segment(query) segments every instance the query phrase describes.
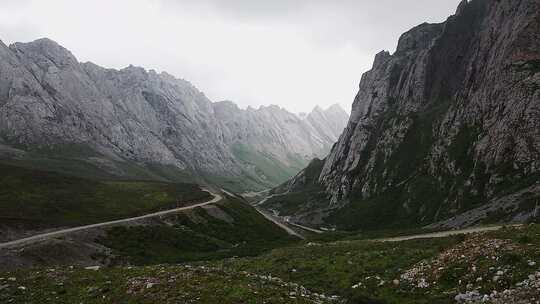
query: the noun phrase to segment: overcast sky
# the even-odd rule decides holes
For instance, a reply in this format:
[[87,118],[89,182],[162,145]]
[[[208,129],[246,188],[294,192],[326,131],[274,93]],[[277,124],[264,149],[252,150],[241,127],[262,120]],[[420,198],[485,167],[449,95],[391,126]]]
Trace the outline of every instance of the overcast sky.
[[214,101],[231,100],[243,107],[276,104],[295,112],[309,111],[316,105],[326,107],[337,102],[349,111],[362,74],[371,67],[374,55],[381,50],[394,51],[400,34],[414,26],[424,22],[441,22],[454,12],[460,0],[175,0],[0,0],[0,39],[6,43],[30,41],[42,37],[51,38],[72,51],[80,61],[90,61],[109,68],[123,68],[130,64],[167,72],[190,81]]

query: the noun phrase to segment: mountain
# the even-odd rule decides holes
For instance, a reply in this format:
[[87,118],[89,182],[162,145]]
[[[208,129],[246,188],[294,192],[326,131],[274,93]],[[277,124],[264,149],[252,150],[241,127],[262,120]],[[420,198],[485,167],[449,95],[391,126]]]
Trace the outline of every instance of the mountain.
[[[394,55],[384,51],[376,55],[372,69],[363,75],[348,125],[329,155],[316,171],[302,172],[295,178],[273,191],[287,195],[270,199],[266,206],[294,216],[301,222],[315,224],[331,224],[346,229],[373,229],[410,226],[453,227],[494,222],[524,221],[536,213],[540,192],[540,3],[535,0],[471,0],[463,0],[454,14],[441,24],[422,24],[402,35]],[[312,199],[305,201],[290,199],[300,193],[305,196],[307,191]]]
[[344,128],[348,117],[332,107],[315,128],[307,121],[276,107],[241,110],[229,102],[213,103],[201,92],[190,83],[167,74],[132,66],[119,70],[103,68],[92,63],[80,63],[71,52],[49,39],[41,39],[28,43],[14,43],[8,47],[0,41],[0,155],[2,159],[39,169],[50,169],[67,173],[88,176],[155,179],[217,184],[240,190],[260,189],[279,184],[296,173],[314,156],[324,156],[336,140],[335,129]]
[[275,185],[288,179],[304,168],[313,157],[325,157],[329,152],[333,144],[338,141],[339,133],[335,130],[343,130],[348,119],[348,114],[336,104],[326,110],[317,107],[308,115],[302,118],[277,106],[262,107],[255,109],[250,107],[245,110],[239,109],[237,105],[229,101],[223,101],[212,104],[216,119],[223,124],[223,139],[230,148],[235,157],[247,168],[254,168],[254,174],[264,180],[270,181]]
[[[337,104],[332,106],[325,110],[319,107],[315,107],[313,111],[306,116],[306,120],[315,128],[320,135],[322,135],[326,142],[330,142],[335,143],[339,138],[345,127],[342,124],[343,121],[348,121],[349,115]],[[324,157],[327,155],[321,155]]]

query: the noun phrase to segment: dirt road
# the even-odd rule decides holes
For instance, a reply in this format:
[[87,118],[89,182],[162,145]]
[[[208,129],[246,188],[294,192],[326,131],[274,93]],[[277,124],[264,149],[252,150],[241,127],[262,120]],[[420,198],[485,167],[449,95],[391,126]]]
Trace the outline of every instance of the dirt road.
[[[433,238],[442,238],[454,235],[458,235],[474,233],[480,232],[495,231],[505,227],[501,225],[499,226],[475,227],[457,230],[452,230],[440,232],[429,233],[421,234],[406,236],[393,237],[387,238],[374,239],[374,241],[385,242],[396,242],[416,239]],[[516,226],[521,226],[519,225],[513,225]]]
[[44,240],[61,236],[74,232],[95,228],[108,226],[130,222],[150,218],[157,217],[203,206],[215,203],[221,200],[222,196],[218,194],[210,193],[215,197],[208,201],[185,207],[177,208],[153,213],[141,216],[105,222],[71,228],[40,234],[25,238],[4,243],[0,243],[0,249],[20,246],[29,244]]
[[283,229],[288,233],[301,239],[305,239],[305,237],[300,234],[296,232],[285,224],[286,223],[283,223],[277,218],[260,209],[260,208],[255,207],[256,210],[266,218],[271,221],[275,224]]

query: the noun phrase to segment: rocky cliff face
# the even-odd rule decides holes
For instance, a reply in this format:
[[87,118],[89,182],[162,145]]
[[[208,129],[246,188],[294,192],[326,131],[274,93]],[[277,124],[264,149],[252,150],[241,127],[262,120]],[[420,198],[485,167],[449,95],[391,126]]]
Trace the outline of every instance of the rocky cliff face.
[[[27,160],[44,151],[56,158],[70,156],[121,176],[144,172],[148,177],[181,178],[201,177],[205,181],[223,183],[229,186],[242,182],[247,188],[271,186],[291,176],[296,167],[301,168],[310,157],[323,155],[336,140],[318,135],[317,131],[284,110],[265,109],[245,111],[233,107],[231,112],[221,103],[214,104],[201,92],[187,81],[175,78],[165,73],[158,73],[131,66],[121,70],[106,69],[91,63],[80,63],[69,51],[47,38],[28,43],[16,43],[8,47],[0,42],[0,143],[3,157],[9,156]],[[271,178],[266,177],[268,168],[261,168],[260,164],[248,158],[252,156],[237,152],[239,144],[275,159],[280,166]],[[347,122],[345,118],[340,122],[332,121],[331,129],[341,122],[342,129]],[[298,159],[294,166],[285,156]],[[265,134],[264,140],[256,137]],[[310,138],[303,141],[296,141],[300,138]]]
[[[540,148],[540,0],[464,0],[455,14],[442,24],[423,24],[402,35],[395,53],[382,52],[376,55],[372,70],[363,75],[348,126],[326,160],[319,176],[319,183],[329,196],[330,208],[337,209],[325,220],[349,229],[405,225],[427,225],[468,213],[458,221],[461,226],[487,221],[501,221],[526,218],[539,196]],[[487,213],[487,206],[506,201]]]

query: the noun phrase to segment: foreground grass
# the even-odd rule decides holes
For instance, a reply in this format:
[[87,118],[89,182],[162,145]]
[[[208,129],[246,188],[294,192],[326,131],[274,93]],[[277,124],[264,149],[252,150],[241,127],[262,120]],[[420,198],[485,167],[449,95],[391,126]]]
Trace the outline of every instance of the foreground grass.
[[[424,259],[432,257],[459,242],[458,238],[447,238],[445,239],[419,240],[396,243],[378,243],[367,241],[343,241],[332,243],[309,243],[299,246],[274,250],[270,254],[250,259],[238,259],[222,261],[217,265],[233,269],[272,274],[302,284],[315,291],[338,295],[349,300],[353,303],[374,303],[378,300],[390,303],[434,303],[429,301],[418,300],[415,294],[403,295],[391,283],[394,279],[399,279],[400,274],[407,268]],[[351,288],[368,277],[367,288]]]
[[[314,291],[338,295],[352,303],[456,303],[454,298],[457,294],[475,290],[482,294],[490,294],[493,290],[501,292],[515,287],[539,270],[537,265],[540,261],[540,226],[532,225],[525,228],[508,228],[495,232],[476,234],[469,236],[458,236],[439,239],[414,240],[394,243],[384,243],[360,240],[325,243],[309,243],[299,246],[277,249],[268,254],[254,258],[225,260],[217,263],[217,265],[239,271],[250,271],[274,275],[301,284]],[[494,279],[503,270],[504,275]]]
[[[456,303],[455,295],[476,292],[481,296],[469,303],[536,303],[540,286],[540,225],[530,225],[519,228],[506,228],[499,231],[437,239],[415,240],[391,243],[385,243],[363,240],[354,240],[331,242],[306,242],[276,249],[260,256],[228,259],[210,262],[199,262],[194,266],[167,266],[117,267],[93,271],[74,269],[23,271],[0,274],[0,301],[19,303],[207,303],[360,303],[412,304],[433,303]],[[481,297],[497,292],[495,296],[485,301]],[[328,296],[314,298],[314,292]],[[501,295],[507,298],[496,298]]]
[[5,303],[132,303],[235,303],[329,303],[332,301],[310,294],[300,286],[247,273],[241,273],[206,267],[174,266],[150,266],[152,267],[116,268],[95,270],[75,269],[49,269],[41,271],[25,271],[9,273],[9,277],[0,279],[0,302]]
[[3,225],[20,225],[43,228],[89,224],[139,215],[176,206],[180,203],[192,202],[205,200],[211,197],[208,193],[203,191],[196,185],[141,181],[97,181],[74,177],[51,172],[23,168],[0,164],[0,212]]

